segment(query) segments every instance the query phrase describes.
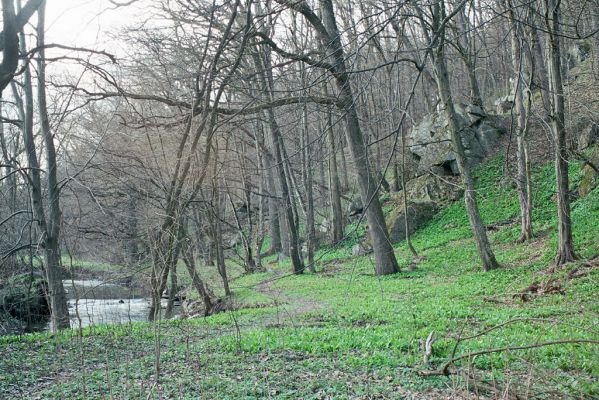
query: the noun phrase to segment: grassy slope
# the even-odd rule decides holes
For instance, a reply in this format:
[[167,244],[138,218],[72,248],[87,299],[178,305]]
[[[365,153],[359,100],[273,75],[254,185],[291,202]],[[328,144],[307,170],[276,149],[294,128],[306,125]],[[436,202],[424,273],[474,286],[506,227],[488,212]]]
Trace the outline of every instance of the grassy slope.
[[[78,335],[77,330],[53,337],[41,334],[18,338],[0,338],[0,398],[38,395],[44,398],[99,398],[146,398],[151,389],[154,397],[189,398],[327,398],[371,398],[378,394],[386,398],[454,396],[466,384],[463,373],[448,377],[420,378],[415,371],[422,368],[422,343],[433,329],[437,338],[429,367],[440,365],[453,350],[456,335],[468,336],[514,318],[536,318],[514,323],[459,345],[457,354],[493,347],[520,345],[567,338],[598,339],[599,304],[596,300],[599,268],[578,279],[564,279],[571,266],[552,275],[539,275],[551,262],[556,246],[553,173],[550,165],[535,172],[535,230],[538,236],[532,244],[514,245],[519,232],[517,223],[503,226],[490,235],[503,270],[481,273],[463,205],[460,201],[447,208],[413,238],[415,246],[426,258],[415,271],[382,278],[374,277],[371,257],[350,257],[351,241],[343,248],[319,250],[319,273],[287,277],[288,265],[269,264],[270,272],[240,277],[232,284],[241,302],[262,304],[269,301],[277,306],[247,309],[203,319],[167,322],[160,326],[162,349],[162,382],[153,387],[155,329],[149,324],[96,328]],[[563,345],[481,356],[471,360],[478,379],[523,391],[522,385],[530,385],[530,393],[554,399],[558,393],[580,398],[599,395],[599,359],[597,348],[589,345]],[[479,200],[484,219],[489,225],[517,219],[517,200],[513,188],[501,187],[502,161],[497,158],[478,171]],[[599,188],[573,205],[575,240],[579,253],[587,257],[599,253]],[[511,296],[532,283],[553,277],[559,278],[565,293],[537,296],[526,302]],[[400,243],[396,252],[402,266],[408,265],[409,255]],[[572,165],[571,175],[576,184],[580,166]],[[467,362],[457,364],[462,369],[467,368]],[[274,278],[269,284],[258,283]]]

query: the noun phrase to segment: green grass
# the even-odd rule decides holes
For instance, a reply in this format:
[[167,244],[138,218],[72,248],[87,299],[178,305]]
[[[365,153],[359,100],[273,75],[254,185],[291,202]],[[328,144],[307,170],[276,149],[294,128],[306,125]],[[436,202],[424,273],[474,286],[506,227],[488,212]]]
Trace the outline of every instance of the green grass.
[[101,274],[115,271],[123,267],[120,266],[104,262],[83,260],[79,259],[72,259],[68,256],[62,256],[62,265],[68,270],[74,269],[75,270],[82,270],[94,274]]
[[[534,174],[534,229],[537,235],[532,243],[514,244],[519,235],[517,198],[514,188],[501,182],[503,161],[498,157],[476,171],[479,206],[486,224],[502,224],[490,236],[502,269],[482,273],[463,204],[460,200],[442,211],[412,238],[419,253],[426,257],[414,272],[404,272],[411,256],[402,242],[395,248],[403,273],[376,278],[371,256],[351,257],[351,247],[363,233],[363,227],[347,226],[347,232],[356,229],[342,247],[322,247],[317,253],[317,273],[292,276],[288,260],[277,264],[272,257],[266,258],[267,272],[245,276],[234,266],[229,274],[236,278],[231,285],[239,302],[261,306],[199,319],[161,323],[161,382],[154,386],[155,327],[146,323],[86,329],[80,335],[74,330],[55,336],[44,334],[0,338],[3,356],[0,362],[0,395],[5,398],[35,395],[45,398],[199,398],[248,399],[252,398],[311,399],[334,398],[399,398],[424,391],[447,396],[466,384],[462,375],[422,378],[418,370],[439,368],[452,354],[457,336],[466,337],[510,320],[515,322],[471,340],[460,342],[456,355],[497,347],[526,345],[561,339],[598,339],[599,307],[596,297],[599,268],[590,269],[588,275],[567,280],[568,271],[585,266],[576,263],[551,274],[539,274],[551,264],[557,245],[553,171],[550,165],[538,168]],[[586,344],[568,344],[490,354],[455,364],[453,372],[471,368],[477,377],[501,388],[510,387],[521,393],[526,390],[540,398],[553,398],[559,394],[575,398],[599,397],[599,352],[597,346]],[[576,251],[585,258],[599,253],[599,188],[573,204],[572,213]],[[559,280],[564,293],[533,296],[526,301],[512,296],[532,284],[553,278]],[[437,339],[428,365],[423,365],[423,343],[432,330]],[[579,165],[573,164],[570,171],[574,186],[579,178]],[[211,282],[219,282],[213,271],[202,271]]]

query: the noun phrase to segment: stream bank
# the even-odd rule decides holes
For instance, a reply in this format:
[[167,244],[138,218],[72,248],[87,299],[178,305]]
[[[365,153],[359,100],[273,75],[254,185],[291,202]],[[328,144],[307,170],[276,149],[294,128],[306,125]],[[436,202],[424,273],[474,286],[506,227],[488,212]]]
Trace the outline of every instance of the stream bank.
[[[147,321],[149,313],[149,292],[143,284],[134,283],[132,279],[116,277],[112,274],[92,274],[86,271],[74,273],[74,278],[64,279],[63,283],[67,296],[71,327],[86,327],[91,325],[108,324],[118,324]],[[12,278],[0,287],[0,335],[11,335],[45,331],[49,330],[49,321],[50,311],[46,296],[47,290],[47,283],[41,274],[37,272],[24,274]],[[175,304],[175,316],[180,312],[180,305]]]

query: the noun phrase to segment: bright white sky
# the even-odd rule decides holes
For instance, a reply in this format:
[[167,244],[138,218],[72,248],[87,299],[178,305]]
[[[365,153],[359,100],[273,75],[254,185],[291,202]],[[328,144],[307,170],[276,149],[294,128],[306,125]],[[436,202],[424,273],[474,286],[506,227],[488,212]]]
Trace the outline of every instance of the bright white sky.
[[[110,33],[116,33],[122,28],[140,21],[143,14],[142,4],[148,4],[150,0],[139,1],[129,6],[116,9],[108,0],[47,0],[46,13],[46,43],[57,43],[72,46],[91,48],[99,50],[104,50],[117,55],[122,55],[124,50],[118,41],[111,40]],[[120,4],[126,2],[123,0],[119,0]]]

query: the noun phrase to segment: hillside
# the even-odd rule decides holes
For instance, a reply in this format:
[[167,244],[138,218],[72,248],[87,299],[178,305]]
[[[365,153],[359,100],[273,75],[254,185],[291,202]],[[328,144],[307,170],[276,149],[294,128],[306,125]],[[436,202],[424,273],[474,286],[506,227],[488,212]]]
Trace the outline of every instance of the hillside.
[[599,399],[599,10],[599,0],[107,0],[3,0],[0,24],[0,400],[25,399],[267,399],[550,400]]
[[[553,173],[551,165],[537,166],[533,178],[535,189],[534,228],[536,236],[532,243],[514,244],[520,230],[516,222],[518,211],[514,189],[502,183],[502,156],[497,156],[476,171],[481,211],[490,228],[492,241],[502,268],[488,273],[480,271],[463,204],[459,200],[438,214],[432,222],[414,236],[414,244],[423,258],[415,272],[406,272],[409,256],[402,242],[395,249],[404,272],[392,276],[374,277],[371,256],[351,257],[352,242],[340,248],[321,248],[317,254],[317,272],[298,276],[288,274],[289,264],[269,262],[267,272],[241,276],[231,283],[239,310],[204,318],[125,325],[104,326],[62,332],[56,335],[42,334],[1,338],[0,389],[3,398],[175,398],[297,398],[314,399],[337,398],[515,398],[522,395],[537,398],[588,398],[599,395],[599,358],[595,345],[581,343],[541,345],[564,340],[598,340],[599,304],[595,296],[598,280],[599,188],[574,203],[572,211],[576,248],[584,260],[557,270],[550,269],[556,246]],[[448,365],[449,376],[421,376],[444,366],[453,356],[457,361]],[[160,384],[153,384],[157,341],[160,346]],[[572,164],[573,187],[580,182],[580,164]],[[425,364],[427,337],[434,338]],[[468,354],[491,351],[471,358]]]

